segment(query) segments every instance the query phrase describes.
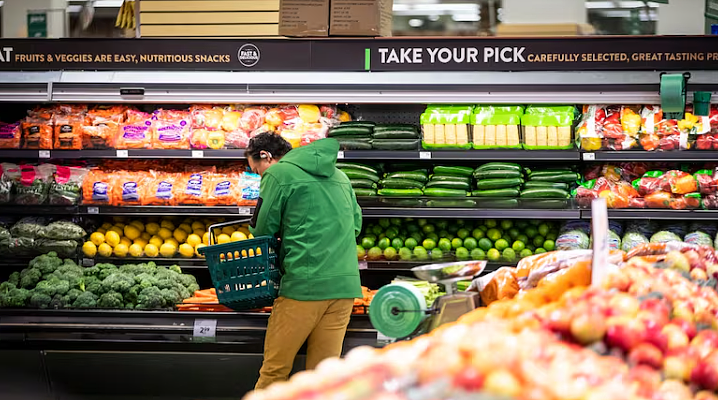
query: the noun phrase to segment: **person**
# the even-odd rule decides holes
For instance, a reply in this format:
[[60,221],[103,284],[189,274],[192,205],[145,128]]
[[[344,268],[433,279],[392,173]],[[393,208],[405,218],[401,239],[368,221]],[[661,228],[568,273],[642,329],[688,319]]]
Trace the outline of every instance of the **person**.
[[361,211],[349,180],[345,174],[335,167],[340,144],[335,139],[323,139],[293,150],[290,144],[278,135],[270,133],[261,133],[250,140],[245,153],[252,170],[261,175],[260,196],[249,230],[256,236],[275,235],[281,240],[279,257],[283,274],[280,285],[279,296],[274,302],[266,332],[263,362],[255,389],[262,389],[275,382],[287,380],[300,347],[307,341],[306,369],[313,369],[325,358],[340,356],[344,338],[353,307],[354,299],[362,296],[356,249],[356,238],[361,230]]

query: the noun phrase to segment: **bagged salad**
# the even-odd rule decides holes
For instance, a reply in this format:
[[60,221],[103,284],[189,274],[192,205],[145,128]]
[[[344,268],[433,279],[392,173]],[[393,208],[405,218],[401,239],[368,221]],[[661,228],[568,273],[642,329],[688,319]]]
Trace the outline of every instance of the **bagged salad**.
[[70,206],[79,204],[81,196],[82,184],[89,171],[88,169],[76,167],[56,166],[53,180],[49,190],[49,205],[55,205]]
[[20,165],[20,178],[15,180],[14,185],[15,196],[14,203],[21,205],[40,205],[46,202],[48,198],[53,175],[55,171],[55,166],[51,164],[42,164],[38,166],[26,165]]

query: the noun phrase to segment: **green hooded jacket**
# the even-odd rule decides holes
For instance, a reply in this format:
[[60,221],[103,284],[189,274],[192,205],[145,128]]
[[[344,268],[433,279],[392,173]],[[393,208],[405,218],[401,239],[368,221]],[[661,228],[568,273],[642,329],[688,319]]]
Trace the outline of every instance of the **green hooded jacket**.
[[362,297],[360,278],[356,253],[356,238],[361,230],[362,214],[349,180],[345,174],[336,168],[336,163],[339,145],[335,139],[321,139],[309,145],[291,150],[277,163],[269,167],[262,176],[259,202],[249,230],[256,236],[275,235],[281,238],[280,260],[282,258],[283,275],[280,288],[280,295],[294,300],[309,301]]

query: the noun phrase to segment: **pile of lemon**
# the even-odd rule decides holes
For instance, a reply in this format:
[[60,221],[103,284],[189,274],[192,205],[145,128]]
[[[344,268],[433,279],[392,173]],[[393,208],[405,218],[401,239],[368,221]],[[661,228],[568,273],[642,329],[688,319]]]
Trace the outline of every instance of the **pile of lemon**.
[[[209,226],[222,220],[207,218],[203,219],[195,218],[189,218],[181,220],[174,218],[151,218],[144,221],[136,220],[129,221],[123,217],[115,217],[111,222],[107,222],[90,235],[89,240],[84,243],[82,249],[85,256],[91,258],[96,256],[105,257],[148,257],[152,258],[157,257],[170,258],[178,255],[184,258],[201,257],[197,249],[210,244]],[[217,244],[240,241],[253,238],[246,225],[236,225],[222,228],[221,232],[215,231]]]

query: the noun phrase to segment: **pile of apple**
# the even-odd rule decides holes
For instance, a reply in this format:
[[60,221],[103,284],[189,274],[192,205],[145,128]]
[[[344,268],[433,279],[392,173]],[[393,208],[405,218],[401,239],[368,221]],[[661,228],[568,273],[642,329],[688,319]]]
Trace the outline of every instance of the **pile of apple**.
[[[712,246],[691,244],[682,242],[669,242],[667,243],[651,243],[641,244],[635,247],[626,255],[626,259],[630,260],[638,257],[646,257],[644,261],[659,263],[657,266],[677,270],[694,281],[700,282],[712,279],[718,279],[718,254]],[[710,285],[715,288],[715,281],[711,281]]]

